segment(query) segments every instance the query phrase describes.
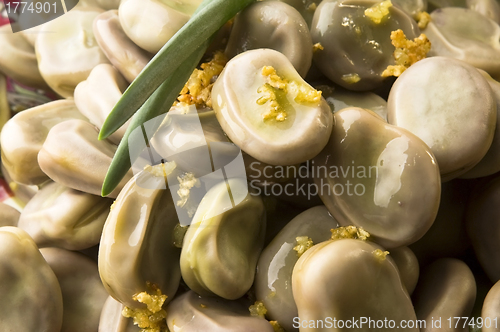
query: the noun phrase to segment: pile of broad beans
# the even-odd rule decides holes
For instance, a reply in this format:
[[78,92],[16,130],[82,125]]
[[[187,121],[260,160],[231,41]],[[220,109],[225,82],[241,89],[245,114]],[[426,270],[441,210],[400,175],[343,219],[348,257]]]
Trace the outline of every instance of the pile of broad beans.
[[[495,0],[290,0],[253,2],[215,34],[202,60],[173,105],[161,110],[160,127],[150,132],[146,123],[138,136],[149,138],[139,164],[132,160],[130,170],[112,193],[102,198],[101,187],[129,122],[105,140],[98,140],[99,131],[121,96],[152,58],[192,16],[202,0],[85,0],[63,15],[44,24],[12,34],[9,24],[0,27],[0,138],[2,172],[0,214],[0,332],[264,331],[500,331],[500,115],[500,4]],[[11,8],[0,3],[3,16]]]

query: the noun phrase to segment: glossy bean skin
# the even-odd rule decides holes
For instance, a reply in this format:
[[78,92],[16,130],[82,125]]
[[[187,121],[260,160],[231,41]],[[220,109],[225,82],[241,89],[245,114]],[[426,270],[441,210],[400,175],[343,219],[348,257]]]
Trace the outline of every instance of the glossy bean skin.
[[419,138],[404,129],[389,125],[377,115],[370,111],[358,108],[348,108],[335,113],[335,126],[327,146],[313,161],[314,178],[322,200],[334,217],[344,226],[353,224],[362,227],[372,235],[374,241],[388,248],[393,248],[410,244],[421,238],[432,225],[437,214],[441,189],[438,166],[431,151]]
[[0,203],[0,227],[5,226],[12,226],[17,227],[20,215],[20,212],[18,211],[12,207],[4,203]]
[[493,287],[489,290],[485,299],[484,300],[482,309],[481,316],[483,320],[483,324],[482,331],[487,332],[497,332],[500,330],[499,326],[495,322],[495,318],[500,317],[500,283],[496,282]]
[[[174,246],[174,229],[178,222],[174,204],[169,191],[164,189],[166,179],[162,177],[157,177],[147,172],[143,171],[129,181],[118,196],[105,224],[102,235],[99,251],[99,272],[104,285],[109,294],[118,301],[131,308],[141,308],[145,305],[133,301],[133,295],[149,290],[148,283],[157,286],[163,294],[168,296],[166,302],[172,300],[180,282],[180,273],[179,260],[180,250]],[[147,189],[140,186],[141,181],[151,181],[157,186]]]
[[[447,320],[451,317],[468,317],[471,313],[476,296],[476,283],[473,274],[466,264],[457,259],[444,258],[436,261],[424,269],[414,294],[414,300],[415,310],[418,319],[424,319],[427,323],[425,328],[421,328],[421,332],[436,331],[469,331],[468,326],[463,327],[461,323],[456,329],[454,325],[450,326]],[[443,328],[433,327],[431,321],[441,318]]]
[[325,206],[316,206],[305,211],[294,218],[286,225],[263,251],[258,261],[255,285],[256,298],[262,301],[268,310],[267,315],[270,319],[278,321],[282,327],[288,331],[293,331],[298,330],[293,327],[293,318],[298,316],[297,308],[294,301],[292,289],[292,272],[295,265],[299,258],[298,252],[293,249],[297,244],[295,239],[300,236],[306,236],[312,239],[314,243],[318,243],[328,240],[331,235],[330,230],[338,227],[338,224],[328,211]]
[[[414,320],[416,317],[411,300],[401,280],[397,267],[389,255],[382,260],[373,253],[377,250],[384,250],[379,246],[369,242],[351,239],[342,239],[333,241],[326,241],[316,245],[304,253],[294,267],[292,279],[293,294],[298,308],[298,316],[300,320],[300,331],[332,331],[326,325],[315,328],[310,325],[310,321],[323,320],[327,317],[333,317],[344,320],[362,317],[369,317],[373,320],[382,319],[392,319],[398,322],[402,320]],[[393,331],[418,331],[418,328],[403,329],[395,327]],[[373,331],[366,325],[356,330],[360,331]],[[350,331],[347,327],[336,329],[340,331]]]
[[60,287],[57,279],[50,267],[40,253],[36,245],[27,233],[20,229],[13,227],[0,227],[0,291],[2,295],[2,300],[0,304],[0,319],[3,328],[7,331],[12,330],[40,332],[51,331],[60,331],[63,317],[63,301]]
[[91,247],[99,243],[104,223],[108,215],[112,200],[71,189],[63,185],[54,182],[50,182],[42,187],[28,203],[22,212],[18,227],[26,231],[32,237],[39,247],[57,247],[72,250],[79,250]]
[[117,301],[112,297],[108,296],[101,313],[98,332],[140,332],[140,328],[133,324],[133,320],[125,317],[121,314],[124,308],[124,305]]
[[167,321],[168,326],[171,331],[185,332],[194,331],[219,332],[235,332],[243,330],[250,332],[273,332],[274,330],[270,323],[263,318],[250,316],[247,301],[230,301],[214,297],[207,297],[199,296],[194,291],[189,291],[175,298],[167,307],[168,316]]
[[411,296],[417,284],[419,277],[420,270],[419,263],[417,258],[413,252],[409,247],[404,246],[398,248],[392,249],[390,253],[392,258],[396,264],[400,273],[401,279],[407,290]]

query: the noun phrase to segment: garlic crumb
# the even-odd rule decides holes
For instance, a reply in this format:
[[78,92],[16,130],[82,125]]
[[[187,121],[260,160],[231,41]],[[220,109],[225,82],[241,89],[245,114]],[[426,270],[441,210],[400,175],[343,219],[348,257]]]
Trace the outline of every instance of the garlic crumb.
[[351,226],[347,226],[343,227],[339,227],[331,230],[332,235],[330,240],[349,239],[358,239],[364,241],[366,241],[370,236],[370,234],[361,227]]
[[313,53],[317,53],[315,52],[320,51],[324,50],[324,48],[322,44],[318,42],[319,43],[314,44],[313,47]]
[[365,16],[369,18],[376,24],[380,24],[390,13],[389,8],[393,6],[391,0],[386,0],[372,6],[364,11]]
[[299,257],[314,245],[312,239],[307,236],[298,236],[300,237],[296,237],[296,241],[297,245],[293,248],[297,253],[298,257]]
[[381,75],[383,77],[394,76],[398,77],[408,68],[415,63],[425,58],[431,47],[431,43],[424,33],[412,41],[407,39],[405,33],[400,29],[397,30],[392,31],[390,36],[392,43],[396,48],[393,54],[396,64],[388,66]]
[[263,302],[261,301],[256,301],[254,304],[249,307],[250,315],[254,317],[260,317],[264,318],[264,317],[267,312],[267,310]]
[[377,249],[372,252],[372,253],[375,257],[375,258],[381,262],[387,259],[386,258],[386,257],[389,253],[389,251],[382,251],[381,249]]
[[418,12],[415,16],[415,19],[417,22],[419,28],[421,29],[425,29],[431,20],[431,17],[429,13],[424,11],[420,11],[422,12]]
[[269,322],[273,328],[274,332],[285,332],[283,328],[282,328],[278,322],[279,321],[269,321]]
[[123,317],[132,318],[135,325],[142,329],[141,332],[163,332],[167,331],[166,318],[166,311],[162,308],[167,296],[162,294],[160,289],[156,286],[148,283],[147,288],[152,290],[151,294],[144,292],[139,293],[133,296],[133,300],[141,303],[146,304],[146,308],[137,309],[133,308],[125,307],[122,312]]
[[180,198],[176,203],[177,206],[186,209],[189,217],[192,217],[196,211],[198,205],[192,204],[190,198],[190,190],[194,187],[199,188],[201,185],[200,181],[195,177],[194,173],[190,172],[177,177],[179,184],[179,188],[177,192]]
[[203,304],[200,304],[200,307],[203,308],[207,308],[207,306]]
[[342,80],[349,84],[353,84],[359,82],[361,78],[360,77],[357,73],[349,73],[351,74],[346,74],[342,76]]

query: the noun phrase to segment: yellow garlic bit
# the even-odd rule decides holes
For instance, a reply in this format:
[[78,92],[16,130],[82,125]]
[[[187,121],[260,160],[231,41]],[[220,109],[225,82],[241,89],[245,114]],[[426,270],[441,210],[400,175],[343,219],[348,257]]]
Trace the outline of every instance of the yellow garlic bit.
[[313,53],[316,53],[318,51],[324,50],[324,48],[322,44],[318,42],[319,43],[314,44],[313,47]]
[[269,321],[269,322],[273,328],[274,332],[285,332],[283,328],[282,328],[278,322],[279,321]]
[[314,245],[312,239],[307,236],[298,236],[300,237],[296,237],[296,241],[297,245],[293,248],[297,253],[298,257],[299,257]]
[[264,317],[267,312],[267,310],[263,302],[261,301],[256,301],[255,304],[254,304],[249,307],[250,315],[254,317]]
[[153,290],[151,294],[144,292],[139,293],[133,296],[133,300],[141,303],[146,304],[147,308],[141,309],[136,309],[125,307],[122,312],[123,317],[133,318],[134,324],[141,328],[141,332],[163,332],[167,331],[166,319],[167,313],[162,307],[168,296],[162,294],[160,289],[154,285],[148,283],[147,287]]
[[290,81],[278,75],[275,69],[271,66],[264,66],[262,69],[262,75],[267,78],[267,82],[258,88],[257,92],[263,95],[255,102],[259,105],[264,105],[267,103],[268,110],[262,115],[264,120],[268,120],[273,119],[279,122],[286,121],[287,114],[284,105],[286,102],[286,95],[290,93],[295,96],[294,101],[300,104],[311,104],[309,103],[319,104],[321,100],[321,96],[322,92],[314,89],[307,85],[301,84],[294,81]]
[[370,236],[370,234],[361,227],[351,226],[346,226],[344,227],[339,227],[331,230],[332,233],[331,240],[348,239],[358,239],[364,241],[366,241]]
[[180,93],[179,97],[177,98],[178,102],[190,105],[195,104],[195,105],[211,107],[212,106],[211,93],[213,85],[213,79],[221,73],[225,66],[228,60],[227,59],[222,51],[218,51],[214,55],[213,59],[206,63],[201,64],[201,69],[195,69],[189,79]]
[[385,261],[386,259],[386,257],[389,253],[389,251],[382,251],[381,249],[377,249],[372,252],[372,253],[375,257],[375,258],[381,262]]
[[192,204],[190,198],[190,190],[194,187],[199,188],[201,184],[199,180],[195,177],[194,173],[190,172],[177,177],[179,184],[179,188],[177,192],[180,199],[176,203],[176,205],[187,210],[188,216],[192,217],[196,211],[198,205]]
[[425,29],[431,20],[431,18],[430,14],[424,11],[420,12],[418,12],[415,16],[415,20],[416,20],[420,29]]
[[342,76],[342,80],[349,84],[353,84],[359,82],[361,78],[360,77],[357,73],[349,73],[351,74],[346,74]]
[[389,13],[389,8],[392,7],[392,3],[390,0],[386,0],[379,3],[372,6],[372,7],[368,8],[364,11],[365,16],[369,17],[375,24],[379,24],[383,21],[385,17],[389,16],[390,12]]
[[391,37],[392,43],[396,48],[393,54],[396,64],[388,66],[386,70],[382,73],[382,77],[394,76],[398,77],[408,68],[415,63],[425,58],[431,47],[431,43],[424,33],[412,41],[407,39],[404,33],[401,29],[399,29],[391,32]]

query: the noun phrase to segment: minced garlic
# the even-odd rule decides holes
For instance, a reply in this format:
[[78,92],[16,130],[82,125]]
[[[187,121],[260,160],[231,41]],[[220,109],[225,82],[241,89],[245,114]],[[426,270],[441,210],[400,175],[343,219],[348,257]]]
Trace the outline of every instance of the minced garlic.
[[349,84],[353,84],[359,82],[360,80],[360,76],[356,73],[349,73],[351,74],[346,74],[342,76],[342,80]]
[[179,102],[191,105],[192,104],[211,107],[212,106],[211,95],[211,91],[214,83],[213,79],[221,73],[228,60],[227,59],[222,51],[218,51],[214,55],[213,59],[206,63],[201,64],[201,69],[195,69],[188,80],[177,99]]
[[392,31],[390,36],[392,43],[396,48],[393,54],[396,64],[388,66],[386,70],[382,73],[382,77],[394,76],[398,77],[408,68],[416,62],[425,58],[431,47],[431,43],[424,33],[412,41],[407,39],[404,33],[401,29],[395,31]]
[[286,96],[289,92],[295,96],[294,101],[300,104],[305,104],[312,103],[319,104],[321,97],[321,92],[314,89],[309,86],[285,79],[278,75],[275,69],[271,66],[264,66],[262,69],[262,75],[266,77],[267,81],[265,84],[258,88],[257,92],[263,94],[256,102],[259,106],[268,103],[268,111],[262,115],[264,120],[274,119],[279,122],[285,121],[287,114],[284,105],[286,102]]
[[372,253],[375,257],[375,258],[381,262],[385,260],[386,260],[386,256],[390,253],[387,251],[382,251],[381,249],[377,249],[372,252]]
[[415,20],[416,20],[420,29],[425,29],[430,21],[431,21],[431,17],[430,14],[424,11],[420,12],[418,12],[415,16]]
[[314,244],[312,240],[312,239],[307,236],[298,236],[300,237],[296,237],[296,241],[297,245],[293,248],[297,253],[298,257],[299,257],[306,251],[311,248]]
[[282,328],[278,322],[279,321],[269,321],[269,322],[273,328],[274,332],[285,332],[283,328]]
[[156,177],[162,177],[166,179],[169,174],[177,167],[176,163],[173,161],[171,162],[167,162],[156,165],[150,166],[152,165],[147,165],[144,167],[144,171],[147,172]]
[[319,43],[314,44],[313,47],[313,53],[317,53],[315,52],[320,51],[324,50],[324,48],[322,44],[318,42]]
[[366,9],[364,12],[365,16],[369,17],[374,23],[379,24],[390,14],[389,9],[392,5],[392,4],[391,0],[385,0],[381,2],[376,4],[371,7]]
[[177,206],[181,207],[186,209],[189,217],[192,217],[196,211],[197,206],[191,204],[190,197],[190,190],[194,187],[199,188],[201,184],[199,180],[195,177],[194,173],[190,172],[177,177],[179,184],[179,188],[177,192],[180,199],[176,202]]
[[339,227],[331,230],[332,233],[331,240],[346,239],[357,239],[365,241],[370,237],[370,234],[361,227],[351,226],[347,226],[343,227]]
[[123,317],[133,318],[134,324],[141,328],[141,332],[163,332],[167,331],[166,318],[166,311],[162,308],[167,296],[162,294],[160,289],[154,285],[148,284],[148,288],[153,289],[153,295],[146,292],[142,292],[133,296],[133,300],[141,303],[146,304],[146,308],[140,309],[125,307],[122,312]]
[[256,301],[254,304],[249,307],[250,315],[254,317],[264,317],[267,312],[267,309],[262,301]]

